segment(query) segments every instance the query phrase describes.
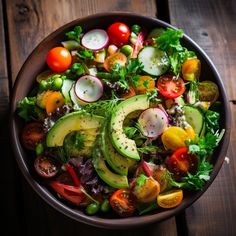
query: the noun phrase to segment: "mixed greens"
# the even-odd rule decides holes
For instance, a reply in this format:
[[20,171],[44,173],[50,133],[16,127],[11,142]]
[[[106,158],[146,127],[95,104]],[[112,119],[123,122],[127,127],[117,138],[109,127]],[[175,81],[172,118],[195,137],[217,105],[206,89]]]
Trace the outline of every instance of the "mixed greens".
[[224,130],[220,128],[220,106],[218,85],[211,81],[201,81],[201,63],[195,53],[182,46],[183,31],[169,28],[156,28],[149,30],[139,25],[129,26],[120,22],[115,22],[106,29],[93,29],[84,33],[81,26],[77,26],[66,34],[61,46],[53,48],[48,52],[46,60],[48,70],[41,72],[35,79],[37,84],[27,96],[18,102],[17,113],[25,122],[21,136],[22,144],[35,155],[34,168],[40,178],[45,179],[52,191],[65,202],[83,208],[86,214],[93,215],[99,212],[106,214],[113,212],[122,217],[127,217],[137,213],[141,215],[158,208],[175,208],[183,201],[185,191],[200,191],[209,179],[213,167],[208,160],[224,135]]

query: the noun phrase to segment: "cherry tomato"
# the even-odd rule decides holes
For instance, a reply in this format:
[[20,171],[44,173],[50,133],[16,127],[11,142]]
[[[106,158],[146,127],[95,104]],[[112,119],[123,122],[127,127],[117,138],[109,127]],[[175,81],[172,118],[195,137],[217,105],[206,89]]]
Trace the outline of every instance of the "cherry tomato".
[[189,172],[189,173],[193,174],[196,172],[198,165],[198,159],[196,155],[190,154],[188,152],[188,148],[186,147],[182,148],[180,148],[175,151],[172,155],[172,156],[168,158],[166,164],[167,164],[167,168],[170,172],[174,174],[174,178],[177,180],[184,176]]
[[127,61],[127,57],[122,53],[119,52],[115,53],[107,57],[104,62],[104,68],[108,71],[109,71],[114,68],[115,64],[120,64],[121,66],[125,66],[125,65]]
[[67,184],[60,183],[56,181],[52,181],[49,183],[52,188],[60,195],[65,199],[75,204],[79,204],[83,202],[86,197],[86,195],[82,192],[80,187],[69,185],[65,185]]
[[120,189],[115,192],[114,192],[110,198],[110,204],[113,210],[119,215],[123,217],[127,217],[132,215],[134,212],[136,208],[135,202],[134,201],[129,191],[122,189]]
[[59,169],[57,165],[50,159],[44,156],[38,156],[35,160],[34,165],[36,172],[42,177],[49,178],[53,177],[57,174]]
[[139,94],[147,94],[145,93],[149,92],[155,88],[155,83],[154,79],[150,76],[146,75],[142,76],[141,76],[138,81],[136,85],[136,92]]
[[160,193],[165,191],[167,189],[169,181],[167,170],[167,169],[160,165],[160,166],[157,167],[154,171],[152,175],[152,177],[156,180],[157,180],[160,185]]
[[109,26],[107,30],[108,36],[109,36],[110,44],[114,44],[118,47],[124,46],[123,45],[128,43],[130,35],[130,31],[129,27],[125,24],[124,23],[116,22]]
[[157,197],[157,203],[160,207],[165,208],[172,208],[177,206],[182,202],[183,198],[183,191],[180,189],[175,189],[177,190],[173,190],[163,193],[159,194]]
[[200,76],[201,66],[200,60],[196,58],[192,58],[185,61],[182,66],[182,75],[184,79],[184,80],[189,81],[196,81],[198,80]]
[[67,70],[70,66],[72,61],[72,57],[68,49],[67,49],[63,47],[55,47],[48,52],[46,59],[48,65],[51,70],[58,73]]
[[218,98],[219,96],[219,91],[218,87],[214,82],[210,81],[203,81],[198,84],[199,97],[200,101],[206,101],[211,102],[212,105]]
[[164,97],[171,98],[176,98],[183,94],[185,90],[185,86],[183,81],[179,76],[178,79],[174,76],[172,75],[164,75],[159,78],[157,83],[157,87],[159,91]]
[[37,144],[41,143],[45,137],[45,133],[42,124],[38,122],[30,122],[32,123],[28,123],[23,129],[22,134],[22,142],[25,148],[30,149],[28,150],[33,150],[36,148]]

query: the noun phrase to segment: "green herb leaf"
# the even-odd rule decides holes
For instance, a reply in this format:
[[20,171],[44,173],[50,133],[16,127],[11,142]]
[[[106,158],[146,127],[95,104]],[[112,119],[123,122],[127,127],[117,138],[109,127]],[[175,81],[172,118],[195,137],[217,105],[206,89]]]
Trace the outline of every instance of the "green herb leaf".
[[139,187],[142,187],[145,183],[148,178],[148,177],[143,174],[141,174],[137,177],[136,181],[136,185]]
[[127,71],[127,74],[130,75],[135,75],[139,73],[143,67],[142,63],[139,62],[138,59],[132,59],[128,60],[126,67]]
[[206,130],[211,133],[214,134],[219,128],[219,124],[220,114],[217,112],[209,110],[207,110],[205,114],[205,118]]
[[93,51],[89,49],[83,48],[85,47],[81,47],[81,48],[76,54],[79,58],[84,60],[88,59],[92,59],[94,58],[93,53]]
[[75,26],[73,30],[66,33],[66,35],[68,38],[69,39],[73,39],[77,41],[79,44],[80,42],[80,40],[82,31],[82,27],[80,26]]
[[146,204],[138,204],[138,208],[137,208],[139,212],[139,215],[142,215],[154,210],[160,207],[157,205],[157,201],[155,200],[151,201],[150,203]]
[[140,153],[144,153],[147,154],[153,151],[157,150],[157,146],[150,145],[146,146],[137,148]]

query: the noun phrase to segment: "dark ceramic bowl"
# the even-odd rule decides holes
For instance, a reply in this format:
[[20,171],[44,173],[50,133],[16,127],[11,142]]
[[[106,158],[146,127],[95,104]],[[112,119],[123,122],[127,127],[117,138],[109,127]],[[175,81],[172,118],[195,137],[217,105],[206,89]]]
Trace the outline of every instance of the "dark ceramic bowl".
[[71,30],[76,25],[81,25],[85,31],[95,28],[102,28],[106,29],[112,22],[119,21],[129,24],[139,24],[150,29],[156,27],[168,27],[175,28],[170,25],[159,20],[131,13],[125,13],[115,12],[111,13],[98,14],[79,19],[63,26],[51,34],[38,45],[28,58],[22,67],[17,77],[14,88],[11,104],[11,137],[16,159],[20,169],[32,188],[49,204],[62,213],[78,221],[95,226],[109,228],[124,228],[133,227],[164,220],[177,214],[192,204],[206,191],[217,175],[221,167],[225,157],[229,142],[230,130],[230,112],[226,94],[222,81],[215,67],[211,61],[201,48],[192,40],[184,34],[183,43],[188,49],[195,51],[202,64],[202,71],[201,76],[202,80],[211,80],[218,84],[220,92],[220,99],[222,103],[221,112],[222,116],[221,125],[226,131],[223,139],[215,151],[214,156],[210,161],[214,166],[210,181],[204,187],[202,191],[185,194],[182,204],[175,208],[167,210],[157,210],[143,216],[133,216],[125,219],[114,216],[87,216],[79,209],[63,202],[56,197],[43,183],[35,174],[29,159],[29,155],[22,146],[19,138],[23,123],[16,115],[15,112],[17,102],[26,96],[32,87],[36,76],[38,74],[46,68],[45,58],[48,50],[60,44],[61,41],[65,40],[65,33]]

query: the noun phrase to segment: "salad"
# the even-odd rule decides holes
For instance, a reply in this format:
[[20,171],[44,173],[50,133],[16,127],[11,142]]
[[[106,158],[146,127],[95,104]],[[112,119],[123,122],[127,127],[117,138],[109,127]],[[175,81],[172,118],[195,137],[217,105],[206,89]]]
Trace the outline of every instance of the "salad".
[[139,25],[127,25],[121,22],[114,22],[106,29],[95,28],[84,32],[80,25],[65,34],[65,41],[56,47],[49,50],[45,59],[48,69],[37,75],[33,89],[27,96],[17,103],[17,113],[25,122],[21,135],[22,144],[29,152],[30,162],[40,180],[62,201],[82,209],[89,215],[114,213],[121,217],[127,217],[137,214],[144,214],[155,209],[166,209],[176,207],[181,204],[187,191],[200,191],[209,179],[213,167],[208,160],[224,135],[224,129],[220,129],[220,111],[219,90],[217,84],[204,78],[204,74],[201,74],[201,63],[194,51],[190,51],[180,43],[184,31],[167,28],[155,28],[150,30]]

